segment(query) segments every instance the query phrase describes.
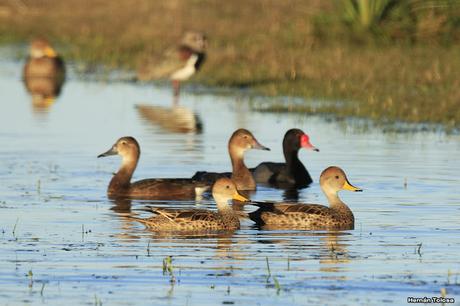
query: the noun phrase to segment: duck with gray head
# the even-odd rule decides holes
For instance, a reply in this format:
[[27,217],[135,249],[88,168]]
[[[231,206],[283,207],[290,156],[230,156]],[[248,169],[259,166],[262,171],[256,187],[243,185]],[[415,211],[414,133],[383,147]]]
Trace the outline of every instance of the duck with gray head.
[[316,204],[288,203],[272,203],[258,202],[253,204],[260,208],[256,211],[248,213],[247,216],[257,224],[265,228],[280,229],[295,229],[318,230],[324,229],[337,230],[349,230],[354,229],[354,215],[350,209],[338,196],[339,190],[362,191],[362,190],[350,184],[344,171],[338,167],[332,166],[324,170],[320,177],[320,185],[329,203],[329,207]]
[[233,199],[240,201],[248,201],[248,199],[239,194],[234,183],[228,178],[221,178],[215,182],[212,190],[212,194],[217,206],[217,212],[203,209],[171,209],[154,207],[148,206],[146,210],[155,214],[155,216],[146,219],[134,217],[127,217],[144,224],[148,228],[155,231],[185,231],[189,232],[200,231],[235,230],[240,228],[239,218],[235,211],[229,206],[228,202]]
[[212,184],[219,178],[224,177],[230,177],[236,185],[238,190],[256,190],[256,181],[244,162],[244,154],[248,149],[270,150],[270,149],[260,144],[250,131],[243,129],[237,129],[232,135],[228,143],[228,150],[232,165],[232,172],[221,172],[223,173],[200,171],[195,173],[192,179],[194,179]]
[[257,183],[266,184],[276,187],[289,189],[290,188],[304,188],[309,186],[313,181],[309,173],[298,157],[298,153],[301,148],[304,148],[318,152],[320,151],[310,143],[309,136],[299,129],[291,129],[286,132],[283,141],[283,151],[286,163],[264,162],[260,164],[255,168],[251,169],[255,180]]
[[122,156],[122,164],[118,171],[110,181],[107,192],[110,198],[123,197],[142,199],[175,200],[195,198],[210,188],[210,184],[185,178],[170,178],[164,179],[160,178],[146,179],[131,183],[131,179],[137,165],[140,155],[140,148],[138,143],[134,137],[121,137],[108,151],[98,156],[98,158],[113,155],[118,155]]

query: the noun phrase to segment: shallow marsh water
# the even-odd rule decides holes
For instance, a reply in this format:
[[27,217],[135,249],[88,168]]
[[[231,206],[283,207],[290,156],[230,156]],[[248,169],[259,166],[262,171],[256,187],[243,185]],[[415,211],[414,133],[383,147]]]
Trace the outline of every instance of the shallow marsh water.
[[[21,63],[4,60],[0,69],[0,90],[3,94],[0,115],[0,206],[2,218],[0,238],[0,300],[2,305],[78,304],[131,305],[149,304],[180,305],[213,305],[224,304],[247,305],[351,305],[406,304],[407,297],[440,296],[442,288],[460,304],[460,194],[458,184],[460,136],[431,132],[394,134],[372,129],[363,131],[345,122],[327,121],[320,117],[252,112],[245,101],[232,97],[183,93],[180,103],[198,116],[203,126],[201,133],[176,133],[151,122],[136,109],[137,104],[169,106],[171,101],[170,89],[123,82],[104,82],[92,76],[77,78],[70,74],[59,99],[45,111],[34,109],[20,79]],[[299,201],[326,203],[317,181],[322,170],[329,165],[337,165],[345,169],[351,183],[364,189],[363,193],[342,192],[341,196],[355,213],[356,230],[339,232],[272,231],[255,229],[248,220],[236,232],[208,235],[158,235],[123,217],[129,207],[124,203],[114,203],[106,198],[106,186],[120,162],[118,157],[96,159],[97,155],[105,151],[121,136],[132,135],[141,143],[142,155],[134,179],[150,177],[190,177],[197,170],[230,170],[227,141],[231,133],[238,127],[249,128],[263,145],[270,147],[272,151],[251,151],[246,156],[247,165],[253,166],[264,160],[282,161],[281,140],[286,130],[297,126],[309,134],[312,142],[321,152],[301,151],[301,157],[315,181],[310,188],[299,191]],[[209,197],[198,201],[160,202],[155,204],[177,207],[214,207]],[[284,194],[280,190],[261,188],[252,197],[256,200],[283,200]],[[163,259],[172,255],[174,282],[168,273],[163,274]],[[131,208],[137,214],[146,201],[132,201]]]

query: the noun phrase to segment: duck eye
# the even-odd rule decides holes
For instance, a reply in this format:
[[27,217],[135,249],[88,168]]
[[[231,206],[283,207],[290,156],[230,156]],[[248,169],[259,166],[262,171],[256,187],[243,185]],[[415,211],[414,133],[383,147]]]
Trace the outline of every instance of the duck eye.
[[246,139],[249,137],[246,135],[242,136]]
[[228,185],[225,187],[228,189],[231,187]]
[[336,179],[339,179],[339,176],[335,176]]

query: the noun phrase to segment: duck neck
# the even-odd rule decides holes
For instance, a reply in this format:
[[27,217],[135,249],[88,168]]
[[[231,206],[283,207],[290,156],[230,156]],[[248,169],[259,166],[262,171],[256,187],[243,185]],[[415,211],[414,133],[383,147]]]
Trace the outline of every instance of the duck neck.
[[123,158],[122,164],[118,171],[113,177],[110,182],[109,187],[109,191],[117,191],[125,189],[129,189],[132,176],[137,166],[139,156],[138,154],[135,158],[131,158],[127,157]]
[[236,185],[238,190],[251,190],[255,189],[256,184],[253,177],[251,173],[245,164],[243,159],[245,150],[241,149],[235,150],[230,149],[230,155],[232,166],[232,175],[231,177],[234,181]]
[[235,213],[231,206],[228,204],[229,200],[227,197],[222,197],[219,195],[213,194],[214,200],[215,198],[217,208],[219,213],[229,215],[227,214],[234,215]]
[[346,216],[350,217],[354,219],[353,213],[352,212],[350,208],[339,198],[338,193],[339,192],[325,192],[325,194],[328,200],[330,208],[336,211],[345,216]]
[[304,166],[298,157],[298,155],[299,149],[290,149],[284,148],[283,151],[285,158],[286,162],[286,166],[290,174],[293,175],[297,173],[298,172],[302,174],[300,175],[304,175],[304,172],[306,172],[306,170]]

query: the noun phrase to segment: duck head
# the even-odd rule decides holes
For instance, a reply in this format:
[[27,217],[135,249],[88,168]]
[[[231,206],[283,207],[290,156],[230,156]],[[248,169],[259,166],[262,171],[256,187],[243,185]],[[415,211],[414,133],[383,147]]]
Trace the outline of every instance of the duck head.
[[252,133],[245,129],[237,129],[232,135],[229,141],[228,147],[231,155],[234,154],[235,156],[242,157],[245,151],[251,149],[256,149],[265,150],[269,151],[270,149],[260,144],[257,140],[252,134]]
[[337,193],[341,190],[347,190],[361,193],[362,189],[361,189],[352,185],[348,180],[344,171],[340,167],[332,166],[327,168],[321,173],[320,180],[320,184],[324,193],[325,193],[328,198],[331,196],[337,196]]
[[283,148],[287,149],[289,148],[297,151],[301,148],[303,148],[319,152],[319,149],[312,145],[310,142],[309,136],[301,130],[299,129],[291,129],[286,132],[286,133],[283,140]]
[[214,184],[212,190],[212,194],[218,205],[219,203],[224,204],[228,204],[229,201],[233,199],[243,202],[247,202],[250,200],[238,193],[237,188],[233,181],[228,178],[219,178]]
[[30,46],[29,53],[30,57],[34,58],[38,58],[47,57],[54,58],[58,56],[56,51],[54,50],[46,39],[42,38],[38,38],[38,39],[33,40]]
[[123,163],[136,163],[139,158],[140,154],[140,148],[138,143],[135,138],[130,136],[126,136],[119,139],[117,141],[108,151],[99,155],[98,158],[103,157],[114,155],[120,155],[123,159]]

